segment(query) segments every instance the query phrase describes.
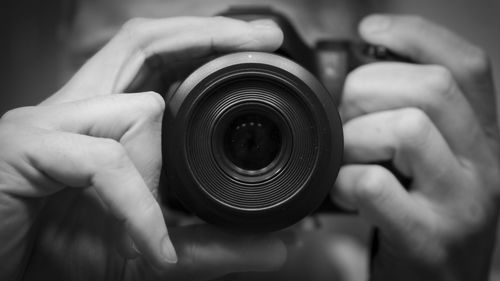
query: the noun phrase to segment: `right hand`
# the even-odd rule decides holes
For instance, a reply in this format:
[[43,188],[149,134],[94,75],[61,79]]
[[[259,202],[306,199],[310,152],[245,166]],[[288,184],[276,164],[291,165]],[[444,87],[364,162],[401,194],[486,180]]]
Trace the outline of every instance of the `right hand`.
[[286,253],[281,241],[273,237],[233,236],[207,226],[170,229],[177,252],[172,247],[160,206],[155,197],[161,168],[161,124],[164,107],[163,99],[157,93],[121,94],[137,73],[146,58],[158,54],[166,64],[179,58],[188,59],[223,52],[246,50],[272,51],[281,44],[282,34],[275,24],[261,21],[251,23],[225,18],[172,18],[153,20],[142,19],[131,21],[59,91],[38,106],[21,108],[10,111],[0,119],[0,254],[1,265],[0,280],[29,279],[93,280],[126,279],[174,279],[205,280],[236,271],[257,271],[278,268],[284,261]]

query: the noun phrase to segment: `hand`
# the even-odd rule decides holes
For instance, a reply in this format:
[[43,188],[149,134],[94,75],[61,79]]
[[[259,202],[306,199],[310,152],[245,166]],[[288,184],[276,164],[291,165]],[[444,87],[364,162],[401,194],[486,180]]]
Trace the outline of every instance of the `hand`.
[[[134,77],[146,58],[158,54],[165,63],[181,58],[188,59],[220,52],[243,50],[274,50],[281,44],[282,32],[270,21],[245,22],[223,18],[173,18],[155,20],[139,19],[131,21],[58,92],[38,106],[15,109],[4,115],[0,121],[0,257],[1,263],[0,280],[28,279],[97,280],[140,278],[144,280],[178,278],[193,280],[209,279],[235,271],[269,270],[281,266],[285,257],[284,245],[278,240],[270,237],[234,237],[208,227],[181,228],[172,230],[168,235],[161,208],[155,198],[161,166],[161,123],[164,106],[163,100],[158,94],[150,92],[125,95],[119,95]],[[174,250],[170,236],[176,245]],[[133,260],[123,259],[137,257]]]
[[[360,33],[363,39],[370,43],[384,46],[419,63],[382,62],[362,66],[350,74],[346,81],[343,99],[340,109],[344,124],[346,165],[341,169],[333,197],[358,210],[360,215],[379,229],[378,248],[372,261],[371,280],[486,280],[495,238],[500,180],[499,137],[495,101],[495,92],[488,60],[482,50],[443,28],[418,17],[375,15],[367,18],[360,24]],[[413,181],[405,188],[388,169],[372,163],[391,161],[396,170]]]

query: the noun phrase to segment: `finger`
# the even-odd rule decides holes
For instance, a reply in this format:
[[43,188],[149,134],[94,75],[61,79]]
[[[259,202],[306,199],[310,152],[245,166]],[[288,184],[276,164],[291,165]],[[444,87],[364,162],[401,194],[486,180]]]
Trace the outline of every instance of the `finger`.
[[385,46],[400,54],[408,56],[420,63],[442,65],[449,69],[477,113],[482,124],[489,130],[496,128],[496,115],[495,94],[490,65],[489,61],[484,51],[443,27],[418,17],[412,16],[373,15],[364,19],[360,24],[359,31],[363,39],[371,43]]
[[210,280],[235,272],[264,271],[270,271],[279,269],[285,262],[287,257],[287,251],[283,242],[275,235],[251,235],[239,233],[232,234],[206,225],[199,225],[197,226],[183,227],[171,229],[171,236],[178,250],[179,260],[178,264],[169,266],[161,273],[156,277],[172,280]]
[[[420,110],[413,108],[406,108],[397,110],[380,112],[359,117],[347,122],[344,127],[345,159],[346,163],[369,163],[385,161],[392,161],[395,167],[404,174],[413,178],[413,186],[420,186],[422,191],[446,194],[445,182],[455,170],[459,170],[459,163],[440,133],[425,114]],[[429,189],[435,185],[444,186],[438,190],[422,190],[425,188]]]
[[161,126],[164,107],[164,100],[159,94],[151,92],[126,95],[116,95],[102,96],[69,103],[32,107],[19,108],[8,112],[2,119],[13,123],[22,124],[45,129],[75,133],[113,139],[121,142],[133,162],[145,180],[150,190],[154,191],[158,185],[159,175],[161,167]]
[[404,239],[412,237],[409,234],[419,229],[421,210],[419,202],[409,195],[403,187],[391,173],[383,167],[375,165],[346,165],[341,168],[337,180],[336,186],[332,192],[337,200],[342,201],[358,210],[360,216],[366,219],[372,224],[380,228],[385,235],[395,239]]
[[344,121],[348,120],[367,113],[409,107],[421,108],[431,119],[451,147],[453,151],[463,156],[472,157],[483,157],[479,150],[485,151],[485,146],[481,144],[486,138],[473,110],[447,69],[441,66],[419,65],[414,65],[399,63],[378,63],[360,67],[350,74],[346,80],[343,98],[340,110]]
[[214,53],[246,50],[267,51],[275,50],[282,42],[283,34],[276,24],[270,20],[264,21],[246,22],[234,19],[220,17],[210,18],[184,17],[180,18],[152,19],[134,19],[125,24],[122,29],[107,45],[85,64],[82,68],[63,89],[43,103],[60,103],[100,95],[121,92],[125,89],[135,76],[146,59],[156,54],[162,55],[165,64],[175,61],[195,57],[199,57]]
[[[169,238],[160,207],[150,192],[141,176],[128,156],[123,146],[114,140],[97,138],[75,134],[31,129],[30,135],[22,136],[22,141],[10,145],[13,151],[8,153],[26,160],[21,164],[17,163],[25,178],[38,178],[46,176],[61,184],[52,193],[58,191],[62,186],[79,187],[93,187],[103,202],[117,219],[121,221],[140,252],[152,263],[159,267],[176,262],[176,254]],[[45,196],[49,191],[45,190],[39,191],[35,183],[26,190],[15,189],[9,192],[19,195],[20,191],[25,196]],[[38,175],[34,174],[33,168],[38,171]]]

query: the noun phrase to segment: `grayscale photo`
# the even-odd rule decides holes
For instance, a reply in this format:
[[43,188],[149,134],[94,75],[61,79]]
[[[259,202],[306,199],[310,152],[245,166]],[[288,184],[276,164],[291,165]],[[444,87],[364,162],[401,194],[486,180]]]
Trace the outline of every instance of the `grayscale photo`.
[[500,281],[500,227],[500,136],[498,99],[500,80],[500,0],[136,0],[4,0],[1,10],[0,95],[0,281],[9,281],[381,281]]

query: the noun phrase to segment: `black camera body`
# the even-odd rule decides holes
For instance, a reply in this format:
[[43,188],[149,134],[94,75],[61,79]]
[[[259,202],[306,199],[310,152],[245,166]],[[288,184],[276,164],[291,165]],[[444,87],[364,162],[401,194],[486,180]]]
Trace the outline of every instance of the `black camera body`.
[[252,52],[241,52],[224,55],[207,62],[193,72],[173,90],[165,96],[166,102],[163,124],[162,152],[165,160],[159,193],[169,201],[178,200],[187,209],[209,223],[234,230],[251,231],[273,231],[292,225],[317,209],[324,201],[334,184],[342,162],[343,146],[342,122],[337,111],[344,80],[348,72],[358,65],[382,58],[386,59],[389,53],[382,48],[345,41],[324,40],[311,49],[300,37],[289,21],[281,14],[267,7],[231,8],[221,15],[247,20],[270,18],[280,26],[284,33],[284,44],[274,53]]

